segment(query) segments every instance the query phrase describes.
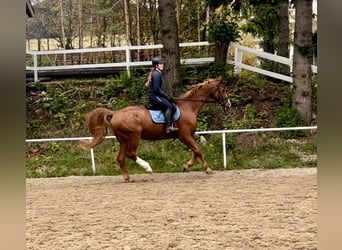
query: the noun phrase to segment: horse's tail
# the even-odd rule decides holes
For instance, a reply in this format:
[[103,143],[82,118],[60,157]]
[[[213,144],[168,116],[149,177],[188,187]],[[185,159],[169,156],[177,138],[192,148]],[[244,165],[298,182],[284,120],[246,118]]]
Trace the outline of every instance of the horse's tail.
[[81,141],[81,146],[84,148],[88,149],[93,148],[103,142],[107,134],[107,130],[111,127],[110,122],[111,119],[113,115],[114,111],[104,108],[97,108],[87,113],[86,118],[86,125],[89,131],[93,138],[91,141],[85,140]]

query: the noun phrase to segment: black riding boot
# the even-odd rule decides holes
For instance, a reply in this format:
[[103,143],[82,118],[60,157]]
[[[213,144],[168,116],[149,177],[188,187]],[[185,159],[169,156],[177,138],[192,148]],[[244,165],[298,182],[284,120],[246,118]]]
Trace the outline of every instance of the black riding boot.
[[178,131],[178,128],[173,127],[172,124],[172,111],[171,109],[167,109],[165,112],[164,117],[165,115],[165,120],[166,124],[165,128],[165,132],[168,133],[176,131]]

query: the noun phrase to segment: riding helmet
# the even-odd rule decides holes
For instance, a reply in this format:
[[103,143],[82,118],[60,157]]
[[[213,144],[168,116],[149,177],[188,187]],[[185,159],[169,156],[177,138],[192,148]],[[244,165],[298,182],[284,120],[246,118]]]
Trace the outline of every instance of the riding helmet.
[[161,56],[157,56],[153,58],[152,61],[152,66],[154,66],[158,64],[162,64],[165,63],[165,60],[160,57]]

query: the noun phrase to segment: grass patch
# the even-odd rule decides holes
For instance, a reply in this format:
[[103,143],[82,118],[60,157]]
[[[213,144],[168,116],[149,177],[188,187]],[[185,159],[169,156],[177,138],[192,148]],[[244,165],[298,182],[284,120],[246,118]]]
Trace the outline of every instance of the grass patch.
[[[227,136],[226,142],[227,148],[227,170],[236,169],[267,169],[282,168],[305,167],[317,167],[317,157],[312,157],[309,161],[306,156],[312,156],[317,154],[316,138],[301,138],[300,141],[294,140],[287,140],[271,136],[263,136],[258,145],[254,145],[249,148],[242,148],[233,141],[237,138]],[[31,152],[27,153],[26,178],[49,177],[57,177],[75,175],[83,176],[88,175],[94,175],[91,168],[91,163],[90,150],[85,150],[79,147],[79,142],[47,142],[43,144],[31,145]],[[178,140],[166,140],[162,141],[141,141],[138,150],[139,157],[149,162],[155,173],[174,172],[178,172],[182,171],[182,166],[190,159],[192,154],[190,150]],[[94,149],[96,167],[96,171],[95,175],[120,175],[120,169],[116,160],[119,144],[115,139],[107,139],[100,145]],[[207,137],[207,143],[204,145],[199,142],[199,136],[196,137],[206,160],[213,170],[225,170],[223,162],[222,139],[221,135],[212,135]],[[146,173],[143,168],[128,158],[126,162],[130,174]],[[204,171],[198,160],[190,171]]]

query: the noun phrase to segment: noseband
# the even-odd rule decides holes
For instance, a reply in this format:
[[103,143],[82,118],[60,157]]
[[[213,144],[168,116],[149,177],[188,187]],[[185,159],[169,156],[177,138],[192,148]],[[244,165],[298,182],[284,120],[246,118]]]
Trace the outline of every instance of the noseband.
[[[224,106],[225,109],[224,99],[223,101],[224,98],[223,95],[222,96],[220,92],[220,98],[216,101],[220,106]],[[215,91],[214,91],[212,96],[213,96],[217,95],[215,94],[220,91],[220,87],[218,86]],[[230,102],[228,97],[227,96],[229,105],[230,107]]]

